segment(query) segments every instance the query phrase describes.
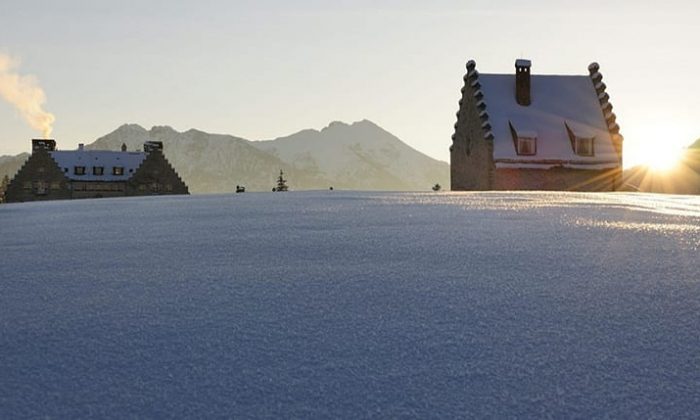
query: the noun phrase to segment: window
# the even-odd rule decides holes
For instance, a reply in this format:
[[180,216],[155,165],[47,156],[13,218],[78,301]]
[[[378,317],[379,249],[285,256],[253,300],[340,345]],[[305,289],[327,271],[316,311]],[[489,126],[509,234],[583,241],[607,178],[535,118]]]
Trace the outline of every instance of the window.
[[595,137],[591,135],[591,133],[584,128],[578,127],[573,127],[567,122],[565,125],[571,144],[572,149],[575,154],[579,156],[595,156]]
[[46,195],[48,192],[48,184],[44,181],[38,181],[34,183],[34,191],[36,195]]
[[594,138],[587,138],[575,137],[575,154],[582,156],[594,156]]
[[93,166],[93,175],[98,175],[100,176],[104,174],[104,167]]
[[83,166],[75,166],[74,169],[74,174],[77,175],[85,175],[85,167]]
[[119,176],[124,174],[124,168],[122,167],[113,167],[112,174],[115,175]]
[[518,155],[536,155],[537,151],[537,138],[538,136],[536,131],[529,131],[515,128],[512,122],[509,121],[509,126],[515,150]]
[[535,155],[537,148],[536,137],[518,137],[517,142],[517,155]]

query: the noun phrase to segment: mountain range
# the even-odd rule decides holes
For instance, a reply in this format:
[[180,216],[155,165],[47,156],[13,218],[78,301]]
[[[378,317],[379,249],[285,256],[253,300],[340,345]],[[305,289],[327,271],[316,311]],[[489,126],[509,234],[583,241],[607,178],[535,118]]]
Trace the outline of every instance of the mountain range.
[[[156,126],[148,130],[136,124],[126,124],[85,146],[86,149],[118,150],[124,143],[128,150],[140,150],[146,141],[163,141],[165,155],[193,193],[223,193],[235,191],[236,185],[243,185],[250,191],[269,191],[275,184],[279,171],[283,170],[291,190],[326,189],[330,188],[360,190],[428,191],[434,184],[449,185],[449,165],[420,153],[377,125],[367,120],[351,123],[333,122],[321,130],[304,130],[286,137],[263,141],[252,141],[230,135],[212,134],[195,129],[179,132],[168,126]],[[0,157],[0,178],[6,174],[12,177],[27,158],[26,154]]]
[[[148,130],[136,124],[125,124],[108,134],[85,146],[89,149],[119,150],[124,143],[128,150],[141,150],[145,141],[163,141],[165,155],[189,187],[191,193],[225,193],[234,191],[237,184],[244,186],[250,191],[271,191],[279,172],[283,170],[291,190],[329,189],[404,191],[427,191],[436,183],[449,188],[449,165],[420,153],[377,125],[367,120],[349,124],[334,121],[321,130],[306,129],[292,135],[271,140],[252,141],[230,135],[212,134],[195,129],[179,132],[168,126],[156,126]],[[700,139],[687,148],[683,158],[673,170],[660,172],[641,166],[625,169],[622,189],[628,191],[686,194],[700,194]],[[13,156],[0,156],[0,178],[7,174],[11,179],[28,157],[28,152]]]

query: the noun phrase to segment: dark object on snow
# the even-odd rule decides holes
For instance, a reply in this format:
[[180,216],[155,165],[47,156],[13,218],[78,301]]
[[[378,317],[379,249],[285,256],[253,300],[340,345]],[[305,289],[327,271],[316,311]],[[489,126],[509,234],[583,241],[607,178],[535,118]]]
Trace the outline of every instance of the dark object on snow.
[[438,183],[436,183],[432,188],[433,191],[436,192],[440,191],[441,189],[441,185]]
[[332,186],[328,189],[331,191],[335,190],[334,189]]
[[284,179],[283,172],[284,171],[280,170],[280,173],[277,179],[277,186],[271,191],[276,192],[284,192],[288,191],[287,180]]
[[245,192],[245,187],[243,186],[236,185],[236,189],[235,192],[237,193],[241,193]]

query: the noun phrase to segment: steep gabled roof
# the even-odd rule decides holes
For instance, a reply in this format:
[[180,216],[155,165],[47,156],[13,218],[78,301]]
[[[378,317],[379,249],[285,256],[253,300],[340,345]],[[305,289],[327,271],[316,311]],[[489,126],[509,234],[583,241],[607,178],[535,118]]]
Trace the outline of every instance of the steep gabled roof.
[[[146,152],[130,152],[95,150],[75,150],[71,151],[53,151],[49,152],[54,160],[64,173],[66,177],[72,180],[93,181],[125,181],[131,178],[146,157]],[[75,175],[74,170],[75,166],[85,166],[85,175]],[[93,175],[92,167],[103,167],[104,171],[103,175]],[[113,167],[120,167],[124,169],[121,175],[113,175]]]
[[[515,77],[511,75],[481,73],[479,79],[489,115],[489,120],[494,137],[494,161],[507,160],[522,162],[554,161],[558,160],[579,163],[610,163],[612,167],[617,164],[618,158],[591,79],[587,76],[570,76],[536,75],[531,76],[531,104],[527,106],[518,105],[515,99]],[[537,154],[530,156],[517,155],[509,125],[514,127],[517,132],[536,133],[537,141]],[[595,156],[581,156],[576,154],[570,141],[567,125],[579,137],[595,137]]]
[[[548,167],[558,165],[570,167],[584,167],[597,169],[619,167],[621,159],[621,138],[601,76],[595,63],[588,68],[592,75],[530,75],[530,106],[519,105],[516,100],[516,74],[486,74],[476,71],[474,61],[467,63],[468,73],[465,77],[465,89],[471,86],[481,120],[485,138],[493,141],[493,157],[497,166]],[[518,155],[516,137],[518,137],[537,137],[537,153],[533,155]],[[594,138],[594,156],[583,156],[576,153],[573,138]],[[530,65],[528,61],[518,60],[523,65]],[[470,100],[461,104],[466,107]],[[458,131],[463,125],[457,124]]]

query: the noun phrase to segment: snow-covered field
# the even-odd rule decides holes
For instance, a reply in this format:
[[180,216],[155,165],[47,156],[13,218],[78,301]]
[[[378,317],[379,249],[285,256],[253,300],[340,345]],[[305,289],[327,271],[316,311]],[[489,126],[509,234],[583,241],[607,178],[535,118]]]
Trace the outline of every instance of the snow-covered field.
[[325,192],[113,199],[2,205],[0,213],[0,417],[293,417],[556,417],[696,417],[700,406],[700,198],[628,194],[499,193],[425,194]]

